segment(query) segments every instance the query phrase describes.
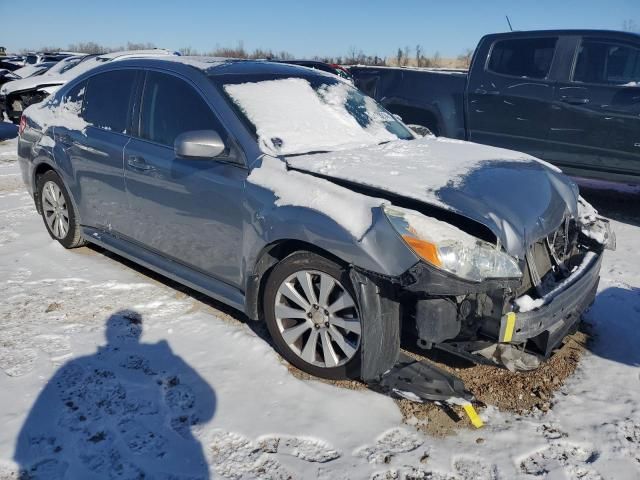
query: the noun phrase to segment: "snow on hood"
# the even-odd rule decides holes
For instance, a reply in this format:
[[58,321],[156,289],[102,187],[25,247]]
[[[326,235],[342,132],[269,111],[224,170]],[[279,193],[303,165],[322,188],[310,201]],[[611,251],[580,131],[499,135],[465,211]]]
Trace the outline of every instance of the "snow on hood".
[[529,245],[557,228],[567,214],[577,216],[577,188],[559,169],[526,154],[462,141],[431,137],[408,141],[398,140],[386,144],[341,151],[286,157],[287,164],[293,169],[339,179],[422,202],[461,214],[488,227],[510,254],[522,258]]
[[295,171],[287,170],[286,165],[282,160],[266,155],[262,159],[261,166],[252,170],[248,178],[249,182],[272,191],[276,197],[276,206],[294,206],[305,207],[326,214],[351,234],[356,240],[360,240],[371,226],[373,221],[372,214],[372,209],[388,202],[384,200],[357,193],[326,180],[314,177]]

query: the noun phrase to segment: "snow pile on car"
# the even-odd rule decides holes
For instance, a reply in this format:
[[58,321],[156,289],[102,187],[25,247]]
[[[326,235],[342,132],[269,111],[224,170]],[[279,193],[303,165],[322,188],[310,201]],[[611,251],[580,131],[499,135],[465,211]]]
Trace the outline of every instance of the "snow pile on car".
[[384,125],[385,121],[394,121],[392,116],[379,108],[373,99],[365,97],[364,106],[369,122],[366,127],[361,126],[351,113],[347,110],[346,103],[347,98],[354,89],[345,83],[326,85],[315,91],[307,80],[299,77],[257,82],[225,85],[224,89],[255,126],[262,151],[276,155],[290,155],[313,151],[340,150],[376,144],[397,139],[396,135],[387,130]]
[[283,161],[269,156],[264,156],[260,167],[254,169],[248,178],[249,182],[272,191],[277,198],[276,206],[291,206],[306,207],[325,214],[345,229],[358,241],[372,225],[372,209],[388,202],[384,200],[359,194],[328,181],[298,172],[287,170],[286,165]]

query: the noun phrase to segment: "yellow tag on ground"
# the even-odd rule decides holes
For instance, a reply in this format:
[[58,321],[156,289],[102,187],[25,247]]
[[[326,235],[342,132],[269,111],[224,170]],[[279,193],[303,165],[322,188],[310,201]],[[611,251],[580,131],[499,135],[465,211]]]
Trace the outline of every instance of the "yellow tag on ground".
[[503,338],[501,342],[509,342],[512,340],[513,334],[515,327],[516,314],[514,312],[510,312],[506,314],[506,324]]
[[483,422],[477,413],[475,409],[471,403],[464,403],[463,407],[470,420],[474,427],[479,428],[483,427]]

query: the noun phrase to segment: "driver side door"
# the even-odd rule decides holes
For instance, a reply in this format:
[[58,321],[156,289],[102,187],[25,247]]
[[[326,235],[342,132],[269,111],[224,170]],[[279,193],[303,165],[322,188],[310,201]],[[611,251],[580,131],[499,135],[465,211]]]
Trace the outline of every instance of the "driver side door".
[[[140,108],[138,132],[126,146],[124,153],[124,167],[127,195],[132,221],[125,233],[130,239],[148,249],[209,275],[230,285],[240,286],[241,260],[244,217],[244,185],[248,173],[233,142],[214,112],[198,89],[187,79],[173,74],[148,71],[144,83]],[[197,130],[216,130],[227,146],[226,152],[219,157],[208,159],[179,157],[175,154],[174,141],[179,134]]]

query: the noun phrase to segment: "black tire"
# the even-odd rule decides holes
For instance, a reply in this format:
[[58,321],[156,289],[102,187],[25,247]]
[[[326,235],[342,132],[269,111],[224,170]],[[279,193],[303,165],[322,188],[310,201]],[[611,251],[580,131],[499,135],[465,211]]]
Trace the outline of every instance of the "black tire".
[[267,279],[262,299],[262,303],[265,321],[277,351],[289,362],[302,371],[318,377],[335,380],[348,379],[356,379],[360,378],[361,362],[359,345],[356,352],[350,360],[343,364],[335,367],[325,367],[317,366],[307,362],[291,350],[283,338],[278,327],[275,312],[276,298],[280,285],[293,274],[302,270],[311,270],[325,273],[339,281],[341,285],[350,295],[353,300],[360,322],[361,328],[365,328],[359,313],[359,307],[347,269],[334,262],[314,253],[304,251],[300,251],[287,256],[272,269]]
[[[40,204],[39,206],[45,227],[52,238],[57,241],[64,247],[68,249],[75,248],[85,245],[86,241],[83,239],[80,226],[77,220],[77,215],[71,198],[62,180],[56,172],[49,170],[38,178],[36,187],[37,191],[37,200]],[[68,227],[64,236],[60,238],[52,229],[47,221],[45,207],[46,200],[44,200],[43,189],[48,182],[52,182],[58,187],[64,198],[66,209],[68,213]]]

